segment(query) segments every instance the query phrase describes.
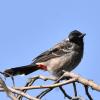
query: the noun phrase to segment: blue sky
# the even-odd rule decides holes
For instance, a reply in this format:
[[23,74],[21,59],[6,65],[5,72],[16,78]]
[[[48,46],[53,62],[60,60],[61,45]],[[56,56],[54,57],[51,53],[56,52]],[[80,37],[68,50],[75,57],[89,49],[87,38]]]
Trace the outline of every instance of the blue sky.
[[[7,68],[28,64],[32,62],[31,60],[43,51],[46,50],[52,46],[56,43],[65,38],[69,33],[71,31],[76,29],[82,32],[86,33],[85,42],[85,47],[84,56],[81,64],[73,71],[89,79],[93,80],[97,83],[100,84],[100,77],[99,79],[100,73],[99,63],[100,49],[100,5],[100,1],[98,0],[48,0],[0,0],[0,71],[2,71],[6,69]],[[49,100],[55,98],[59,100],[63,100],[64,99],[62,93],[57,89],[55,89],[55,90],[46,96],[45,95],[44,99]],[[43,71],[39,71],[27,76],[20,77],[20,76],[15,77],[15,81],[16,81],[18,86],[22,86],[27,78],[36,75],[44,73]],[[100,98],[100,93],[95,91],[90,91],[91,93],[94,98],[94,100],[98,100],[99,96]],[[78,88],[81,96],[85,96],[84,90],[81,85],[80,89],[78,86]],[[2,93],[0,96],[3,100],[9,100],[6,95]],[[10,79],[7,79],[8,85],[10,84]],[[66,86],[65,89],[69,88],[71,88]],[[31,92],[33,96],[35,94]]]

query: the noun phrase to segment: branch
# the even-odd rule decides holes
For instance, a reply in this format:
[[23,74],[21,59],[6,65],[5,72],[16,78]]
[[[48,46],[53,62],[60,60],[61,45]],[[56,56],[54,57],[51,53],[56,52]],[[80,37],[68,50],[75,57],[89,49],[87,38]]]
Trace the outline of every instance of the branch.
[[8,89],[14,93],[21,95],[30,100],[40,100],[27,94],[21,91],[16,90],[12,88],[8,87]]
[[[50,80],[54,80],[52,81],[56,80],[55,77],[48,77],[41,75],[37,75],[39,76],[35,76],[33,77],[28,79],[28,81],[24,87],[28,87],[33,85],[32,84],[38,79],[41,79],[45,81]],[[18,95],[17,98],[20,100],[22,100],[23,95],[22,97],[22,95]],[[26,89],[21,91],[23,91],[25,93],[28,91]]]
[[[3,91],[7,93],[8,96],[14,100],[15,100],[19,99],[18,100],[22,99],[22,97],[24,97],[30,100],[38,100],[45,96],[48,93],[54,89],[58,87],[59,87],[59,88],[66,98],[67,97],[69,99],[76,100],[75,98],[81,98],[77,96],[78,94],[75,83],[76,82],[83,84],[85,89],[86,94],[90,100],[93,100],[90,94],[89,95],[88,87],[91,87],[92,89],[100,92],[100,85],[99,85],[95,83],[91,80],[89,80],[85,78],[80,76],[80,75],[70,72],[68,72],[64,71],[64,74],[58,79],[53,78],[55,77],[48,77],[40,75],[36,76],[32,78],[30,78],[30,79],[26,84],[25,86],[21,87],[19,87],[15,86],[11,88],[12,87],[7,86],[3,80],[2,79],[1,77],[0,82],[0,91],[3,92]],[[66,91],[61,87],[68,84],[71,84],[69,83],[73,83],[74,91],[74,98],[70,96],[66,93]],[[45,81],[50,80],[56,81],[53,84],[49,85],[33,86],[32,85],[36,80],[40,79],[41,79]],[[27,94],[26,91],[30,90],[34,89],[32,90],[37,89],[47,89],[43,91],[35,97],[33,97]],[[16,94],[19,96],[16,98],[17,97],[14,98],[13,99],[15,93]],[[61,80],[63,79],[67,78],[66,79],[68,80]],[[82,98],[81,100],[83,100]]]
[[92,89],[100,92],[100,85],[97,84],[91,80],[88,80],[80,76],[79,75],[72,72],[65,72],[63,76],[67,76],[65,77],[69,76],[67,77],[75,78],[77,82],[82,83],[84,85],[90,86]]
[[0,84],[1,86],[4,90],[10,99],[11,98],[13,100],[18,100],[12,93],[6,85],[2,78],[0,76]]
[[64,89],[63,90],[62,86],[59,86],[60,89],[64,95],[64,97],[67,97],[68,99],[72,99],[72,97],[68,95]]
[[19,90],[26,90],[37,89],[50,88],[54,88],[68,84],[69,84],[76,81],[76,79],[75,78],[71,78],[73,79],[65,80],[63,81],[55,84],[42,86],[43,85],[39,86],[35,86],[23,87],[13,87],[14,89]]
[[16,90],[12,88],[6,86],[6,85],[2,78],[0,76],[0,84],[3,89],[3,91],[5,91],[9,98],[11,98],[13,100],[18,100],[12,93],[20,94],[21,95],[25,97],[30,100],[40,100],[36,98],[24,93],[21,91]]
[[90,100],[94,100],[93,99],[90,94],[88,90],[88,86],[86,85],[84,85],[86,94]]
[[77,95],[77,91],[75,82],[73,82],[74,94],[75,98]]
[[48,93],[53,90],[53,88],[49,88],[43,91],[38,95],[36,97],[40,99]]

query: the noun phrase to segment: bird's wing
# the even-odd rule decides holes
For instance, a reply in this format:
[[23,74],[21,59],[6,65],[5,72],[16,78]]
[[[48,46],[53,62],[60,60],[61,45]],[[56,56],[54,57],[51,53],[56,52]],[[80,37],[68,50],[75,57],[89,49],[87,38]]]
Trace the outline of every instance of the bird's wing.
[[56,44],[53,48],[51,48],[48,50],[44,52],[38,56],[34,59],[33,58],[33,63],[42,62],[44,62],[52,58],[60,57],[61,56],[69,52],[69,47],[70,49],[71,45],[68,41],[64,41],[61,43]]

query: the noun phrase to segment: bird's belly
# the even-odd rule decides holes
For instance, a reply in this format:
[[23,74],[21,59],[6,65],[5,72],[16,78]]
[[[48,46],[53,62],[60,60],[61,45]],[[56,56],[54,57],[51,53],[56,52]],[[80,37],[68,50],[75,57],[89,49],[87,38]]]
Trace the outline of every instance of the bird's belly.
[[63,70],[67,71],[71,71],[72,70],[78,65],[81,60],[81,57],[83,56],[79,56],[79,54],[72,52],[70,53],[72,54],[66,54],[60,57],[53,58],[45,62],[42,62],[42,65],[43,63],[46,67],[47,65],[47,70],[57,76],[60,76],[63,72]]
[[57,70],[62,68],[64,65],[66,61],[66,58],[64,56],[60,57],[54,58],[49,61],[48,62],[47,67],[48,71],[53,72]]

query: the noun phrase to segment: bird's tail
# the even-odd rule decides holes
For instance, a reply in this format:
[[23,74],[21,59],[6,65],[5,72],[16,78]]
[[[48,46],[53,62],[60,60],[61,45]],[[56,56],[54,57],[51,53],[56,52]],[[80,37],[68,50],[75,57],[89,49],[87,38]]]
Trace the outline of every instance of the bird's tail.
[[38,67],[38,65],[35,65],[31,64],[33,65],[28,65],[14,68],[8,69],[4,71],[4,75],[7,77],[19,75],[25,74],[26,75],[31,73],[41,68]]

